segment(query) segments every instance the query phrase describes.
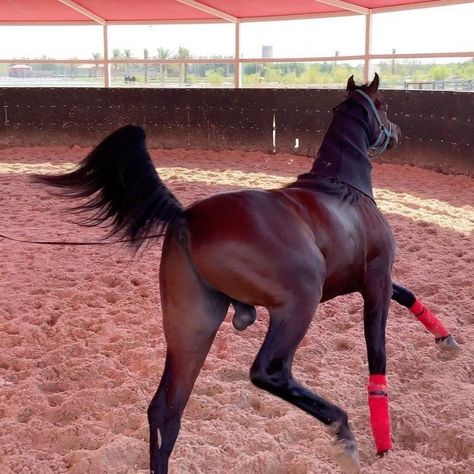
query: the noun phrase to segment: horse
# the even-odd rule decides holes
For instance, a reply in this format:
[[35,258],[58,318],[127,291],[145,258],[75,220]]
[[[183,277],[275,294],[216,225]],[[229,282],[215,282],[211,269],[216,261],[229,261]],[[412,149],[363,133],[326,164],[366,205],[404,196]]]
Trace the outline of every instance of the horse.
[[[164,335],[166,340],[166,360],[161,380],[148,408],[150,459],[150,471],[155,474],[167,474],[169,460],[179,432],[182,415],[209,350],[230,306],[236,309],[232,324],[242,331],[256,320],[255,306],[265,307],[269,314],[269,324],[265,338],[250,369],[250,379],[253,384],[307,412],[327,426],[334,437],[333,457],[346,473],[360,471],[357,443],[345,411],[298,382],[292,374],[292,363],[298,346],[308,329],[319,304],[340,295],[359,292],[364,299],[364,328],[369,370],[368,397],[371,427],[377,453],[382,456],[392,448],[386,378],[385,332],[389,305],[392,298],[416,313],[425,309],[410,290],[392,282],[391,275],[396,243],[389,225],[372,197],[370,154],[393,148],[400,142],[401,130],[387,118],[388,108],[378,90],[379,79],[376,74],[372,83],[357,86],[352,76],[347,83],[347,97],[336,108],[312,170],[300,176],[291,185],[271,190],[248,189],[211,195],[184,208],[158,175],[147,150],[145,132],[141,127],[127,125],[115,131],[96,146],[74,171],[65,174],[37,176],[36,181],[58,188],[62,196],[82,199],[72,210],[84,225],[109,225],[110,234],[123,239],[135,250],[160,238],[164,238],[159,274]],[[432,314],[423,324],[442,342],[452,336]]]

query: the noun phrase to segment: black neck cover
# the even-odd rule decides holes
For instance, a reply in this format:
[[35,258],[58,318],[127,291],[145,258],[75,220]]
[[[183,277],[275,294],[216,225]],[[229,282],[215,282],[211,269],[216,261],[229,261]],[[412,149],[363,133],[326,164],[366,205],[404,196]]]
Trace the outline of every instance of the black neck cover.
[[372,132],[373,114],[362,96],[352,93],[347,99],[334,109],[334,117],[324,138],[313,165],[311,173],[328,177],[337,178],[362,192],[374,201],[371,177],[372,166],[368,154]]

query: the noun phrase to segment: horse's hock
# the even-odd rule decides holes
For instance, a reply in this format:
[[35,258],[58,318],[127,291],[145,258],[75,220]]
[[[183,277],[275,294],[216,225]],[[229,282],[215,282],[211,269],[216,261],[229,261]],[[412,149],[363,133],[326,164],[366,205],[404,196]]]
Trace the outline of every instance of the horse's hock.
[[[289,152],[311,156],[317,151],[331,118],[333,105],[343,99],[345,92],[336,90],[232,89],[128,89],[0,88],[0,98],[3,111],[0,123],[0,146],[82,145],[92,146],[113,130],[128,123],[143,126],[147,131],[149,145],[154,147],[258,150],[268,152]],[[384,95],[390,107],[390,115],[402,130],[402,145],[387,157],[387,161],[414,165],[446,173],[474,175],[474,94],[461,92],[417,91],[386,91]]]

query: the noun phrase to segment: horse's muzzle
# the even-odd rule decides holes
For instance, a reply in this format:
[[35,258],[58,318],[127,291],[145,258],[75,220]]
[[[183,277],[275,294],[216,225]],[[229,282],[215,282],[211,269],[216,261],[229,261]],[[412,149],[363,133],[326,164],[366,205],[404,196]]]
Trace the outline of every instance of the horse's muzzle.
[[387,149],[393,149],[399,145],[401,141],[401,130],[399,126],[393,123],[392,122],[392,126],[390,135],[388,140]]

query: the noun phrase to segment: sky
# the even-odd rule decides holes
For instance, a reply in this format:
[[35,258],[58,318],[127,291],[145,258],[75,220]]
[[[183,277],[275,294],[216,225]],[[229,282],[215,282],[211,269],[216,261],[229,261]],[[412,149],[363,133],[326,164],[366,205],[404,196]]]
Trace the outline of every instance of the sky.
[[[373,15],[373,41],[372,54],[392,53],[393,48],[399,53],[474,51],[474,35],[471,30],[474,17],[474,2],[466,4]],[[241,24],[241,50],[243,58],[261,57],[262,45],[272,45],[274,57],[333,56],[337,50],[340,56],[364,54],[365,19],[361,16],[344,17],[280,22],[248,23]],[[179,46],[186,47],[194,57],[218,55],[230,56],[234,55],[234,26],[230,24],[195,25],[109,26],[109,49],[131,49],[134,57],[143,57],[143,49],[147,48],[151,57],[155,56],[157,48],[162,47],[175,53]],[[90,59],[95,52],[102,52],[102,28],[98,26],[66,27],[8,27],[0,26],[0,59],[15,58],[39,58],[43,55],[57,59]]]

